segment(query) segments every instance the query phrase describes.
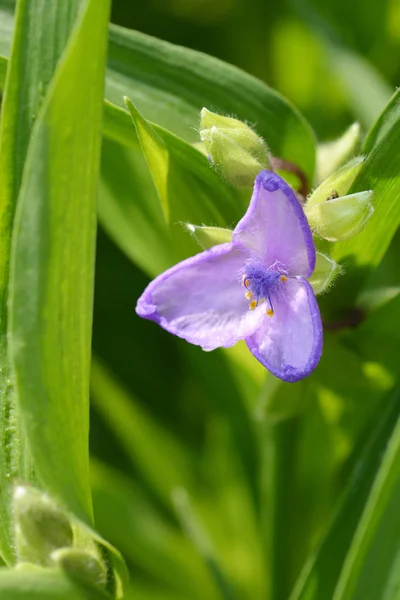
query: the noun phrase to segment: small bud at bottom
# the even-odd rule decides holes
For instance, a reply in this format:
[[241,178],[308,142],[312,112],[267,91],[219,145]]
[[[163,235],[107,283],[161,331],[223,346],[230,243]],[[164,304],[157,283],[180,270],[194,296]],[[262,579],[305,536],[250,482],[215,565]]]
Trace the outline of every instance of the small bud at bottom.
[[100,562],[91,553],[75,548],[62,548],[52,553],[51,557],[54,563],[58,565],[73,578],[84,583],[89,583],[101,587],[106,586],[106,573]]
[[51,562],[50,556],[53,551],[61,547],[73,545],[73,533],[71,525],[67,517],[47,495],[36,489],[26,486],[18,486],[15,491],[13,504],[15,519],[17,544],[20,557],[23,561],[27,559],[40,564],[47,564]]

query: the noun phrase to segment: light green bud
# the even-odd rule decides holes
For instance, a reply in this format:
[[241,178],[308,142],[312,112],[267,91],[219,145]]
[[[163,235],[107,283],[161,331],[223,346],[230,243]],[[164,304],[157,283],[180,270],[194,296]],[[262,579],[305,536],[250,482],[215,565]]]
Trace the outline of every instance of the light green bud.
[[184,226],[187,231],[193,236],[196,241],[204,250],[216,245],[232,241],[232,231],[228,229],[217,227],[198,226],[189,223],[185,223]]
[[362,168],[364,157],[357,157],[326,179],[309,197],[304,210],[311,227],[319,236],[331,241],[341,241],[359,233],[368,219],[373,213],[372,197],[373,191],[364,191],[348,195],[348,191]]
[[307,201],[306,207],[310,208],[312,206],[324,202],[332,196],[338,197],[346,195],[357,176],[361,170],[365,159],[362,155],[355,158],[329,176],[309,197]]
[[73,533],[71,525],[67,517],[47,495],[31,487],[25,486],[17,486],[14,493],[13,503],[16,532],[16,536],[19,558],[44,565],[51,564],[50,554],[56,549],[67,546],[73,546]]
[[316,172],[316,183],[323,181],[328,177],[342,165],[349,160],[354,153],[360,141],[360,127],[359,123],[354,123],[349,127],[341,137],[333,141],[320,144],[317,149]]
[[263,169],[270,168],[268,148],[263,139],[258,136],[249,126],[239,120],[213,113],[205,108],[201,110],[200,137],[212,162],[228,183],[238,188],[253,187],[255,176]]
[[316,265],[313,273],[309,279],[309,281],[316,295],[320,294],[329,289],[337,275],[339,275],[341,271],[341,267],[334,260],[319,252],[316,252]]
[[62,548],[53,552],[51,556],[53,562],[59,566],[71,577],[81,582],[102,587],[106,585],[107,578],[106,571],[98,559],[89,552],[76,548]]
[[331,199],[312,207],[306,211],[307,218],[312,229],[319,235],[329,241],[335,242],[345,240],[359,233],[364,227],[366,222],[374,212],[372,201],[373,191],[365,191],[349,195]]

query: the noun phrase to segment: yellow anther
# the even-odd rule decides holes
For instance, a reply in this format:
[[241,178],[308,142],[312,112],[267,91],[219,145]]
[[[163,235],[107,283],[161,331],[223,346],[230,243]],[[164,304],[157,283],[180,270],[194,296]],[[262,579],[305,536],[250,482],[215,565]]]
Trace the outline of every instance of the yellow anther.
[[247,288],[249,284],[249,281],[246,275],[243,275],[242,278],[242,284]]
[[245,294],[245,298],[249,300],[253,299],[252,298],[252,293],[249,291],[248,290]]
[[281,275],[280,278],[281,282],[284,282],[288,280],[288,277],[284,275]]
[[252,300],[249,305],[249,309],[252,310],[256,308],[257,306],[257,302],[256,300]]
[[271,309],[267,309],[266,314],[270,317],[274,316],[274,311]]

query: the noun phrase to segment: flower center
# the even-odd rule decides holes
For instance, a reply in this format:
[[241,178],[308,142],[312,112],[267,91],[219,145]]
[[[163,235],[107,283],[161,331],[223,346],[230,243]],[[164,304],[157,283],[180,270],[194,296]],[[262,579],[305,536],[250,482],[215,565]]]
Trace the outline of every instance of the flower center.
[[266,314],[271,317],[274,315],[274,311],[272,298],[278,296],[281,290],[281,286],[288,278],[287,273],[276,265],[267,268],[259,262],[251,259],[246,261],[242,276],[242,285],[246,288],[245,297],[249,301],[249,309],[253,311],[260,303],[267,302],[269,306],[266,310]]

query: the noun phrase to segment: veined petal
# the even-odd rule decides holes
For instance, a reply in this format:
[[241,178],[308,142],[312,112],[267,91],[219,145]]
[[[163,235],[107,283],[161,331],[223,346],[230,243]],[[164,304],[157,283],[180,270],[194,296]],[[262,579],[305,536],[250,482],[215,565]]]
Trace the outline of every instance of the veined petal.
[[318,364],[322,350],[322,326],[320,314],[316,299],[310,284],[302,278],[292,278],[285,282],[285,290],[274,304],[274,316],[270,317],[266,316],[261,326],[246,341],[249,348],[255,357],[270,371],[276,376],[288,382],[295,382],[309,375]]
[[194,344],[200,345],[204,350],[212,350],[218,347],[228,347],[252,334],[262,322],[264,311],[262,305],[249,311],[249,304],[245,297],[245,290],[241,284],[240,275],[245,262],[249,257],[249,251],[240,245],[225,242],[182,262],[163,273],[150,283],[138,301],[136,311],[139,316],[155,321],[168,331]]
[[309,277],[315,268],[315,247],[310,228],[303,210],[292,189],[280,176],[268,171],[261,171],[256,177],[254,189],[248,210],[236,227],[233,233],[233,242],[239,242],[250,248],[258,254],[267,267],[279,262],[289,275]]

